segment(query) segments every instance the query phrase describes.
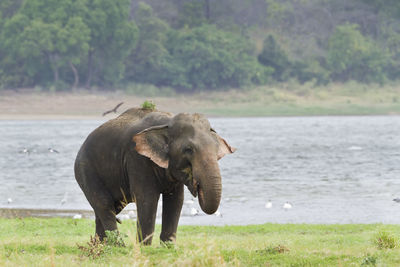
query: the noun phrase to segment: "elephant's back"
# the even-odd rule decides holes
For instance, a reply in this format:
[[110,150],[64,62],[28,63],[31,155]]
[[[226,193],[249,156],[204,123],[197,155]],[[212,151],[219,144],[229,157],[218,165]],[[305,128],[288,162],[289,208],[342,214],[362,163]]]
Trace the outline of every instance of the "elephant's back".
[[117,117],[108,121],[101,125],[89,134],[81,148],[78,154],[92,158],[97,154],[107,151],[119,149],[128,142],[130,141],[133,135],[149,127],[166,123],[172,116],[171,113],[154,110],[138,108],[132,108],[127,110]]
[[172,113],[155,110],[139,108],[130,108],[114,119],[110,120],[102,125],[96,130],[102,131],[104,130],[109,131],[107,130],[116,131],[123,131],[128,128],[132,128],[132,127],[141,123],[143,119],[145,120],[144,124],[149,124],[148,121],[152,121],[149,123],[157,125],[159,120],[163,122],[163,118],[168,118],[172,117]]
[[105,184],[109,187],[114,187],[110,184],[120,185],[122,184],[124,155],[130,152],[133,146],[131,144],[133,135],[147,128],[152,126],[164,124],[169,121],[172,114],[165,112],[135,108],[131,108],[126,111],[116,118],[108,121],[103,124],[90,133],[82,145],[75,160],[75,170],[76,178],[80,184],[90,176],[96,176]]

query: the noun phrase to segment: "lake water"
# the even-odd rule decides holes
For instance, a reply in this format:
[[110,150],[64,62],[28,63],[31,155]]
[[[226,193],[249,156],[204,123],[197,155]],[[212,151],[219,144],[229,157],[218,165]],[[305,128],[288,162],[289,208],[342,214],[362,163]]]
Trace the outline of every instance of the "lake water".
[[[252,118],[210,118],[211,125],[238,151],[220,160],[223,183],[223,196],[219,211],[222,216],[200,214],[192,217],[190,213],[192,207],[200,210],[196,198],[194,204],[186,203],[182,210],[181,224],[208,224],[219,225],[232,224],[289,223],[400,223],[400,204],[391,200],[400,196],[400,116],[367,116],[363,117],[302,117]],[[73,165],[77,151],[88,134],[104,121],[98,120],[28,120],[0,121],[0,207],[8,208],[55,209],[92,209],[74,179]],[[292,209],[285,211],[282,207],[286,200],[292,204]],[[185,201],[189,202],[192,198],[186,189]],[[269,199],[273,204],[269,210],[264,206]],[[49,153],[48,148],[55,148],[60,153]],[[22,153],[23,148],[29,149],[31,153]],[[127,208],[134,209],[134,203]],[[6,200],[12,198],[11,204]]]

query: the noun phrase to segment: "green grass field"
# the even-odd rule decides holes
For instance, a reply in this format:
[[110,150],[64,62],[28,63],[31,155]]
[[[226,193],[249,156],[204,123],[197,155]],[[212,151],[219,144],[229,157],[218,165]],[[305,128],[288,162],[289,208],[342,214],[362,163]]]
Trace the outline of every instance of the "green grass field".
[[135,222],[125,220],[119,228],[124,237],[125,247],[102,245],[89,246],[89,242],[94,230],[94,220],[84,219],[77,220],[60,218],[43,219],[31,218],[22,219],[0,219],[0,266],[96,266],[100,265],[113,266],[400,266],[400,226],[375,224],[357,225],[265,224],[264,225],[215,227],[211,226],[179,226],[176,246],[168,248],[159,244],[160,227],[157,226],[152,246],[142,247],[135,242]]
[[141,106],[145,101],[154,101],[157,109],[174,113],[187,112],[197,112],[212,116],[235,117],[262,116],[307,116],[330,115],[400,115],[400,87],[396,84],[379,85],[373,84],[368,85],[351,82],[343,84],[330,84],[323,86],[316,86],[311,83],[302,84],[291,82],[282,84],[236,89],[223,89],[216,91],[200,91],[184,94],[178,94],[170,88],[160,88],[144,85],[135,90],[121,89],[110,92],[99,91],[95,92],[82,90],[74,93],[60,92],[56,93],[46,92],[38,92],[33,89],[21,90],[17,93],[10,91],[0,91],[0,119],[33,119],[49,118],[53,119],[72,118],[100,118],[102,113],[106,110],[114,107],[118,102],[125,102],[118,112],[122,112],[128,108]]
[[202,96],[201,94],[196,96],[197,99],[202,99],[204,104],[199,107],[200,112],[213,115],[224,116],[300,116],[333,115],[387,115],[400,114],[400,88],[396,86],[363,85],[356,83],[350,83],[346,84],[332,84],[322,87],[313,87],[307,84],[302,85],[296,84],[285,84],[275,87],[271,86],[267,87],[259,87],[252,89],[241,91],[233,91],[213,93]]

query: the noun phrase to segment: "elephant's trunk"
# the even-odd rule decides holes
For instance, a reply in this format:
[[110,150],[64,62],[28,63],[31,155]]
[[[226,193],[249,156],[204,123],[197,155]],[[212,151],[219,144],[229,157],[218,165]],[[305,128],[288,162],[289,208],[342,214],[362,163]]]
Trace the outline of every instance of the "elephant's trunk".
[[199,203],[201,208],[204,212],[208,214],[212,214],[217,211],[220,202],[222,189],[221,178],[219,167],[216,159],[211,161],[207,161],[201,169],[194,168],[193,173],[194,179],[196,179],[198,183],[198,193]]

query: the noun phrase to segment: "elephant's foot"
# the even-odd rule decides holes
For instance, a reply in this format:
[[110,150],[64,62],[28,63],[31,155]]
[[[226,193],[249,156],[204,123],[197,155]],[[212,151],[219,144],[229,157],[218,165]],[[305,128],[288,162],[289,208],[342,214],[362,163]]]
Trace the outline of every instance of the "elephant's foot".
[[175,243],[176,241],[176,233],[169,234],[165,234],[161,233],[160,237],[160,241],[163,243]]

